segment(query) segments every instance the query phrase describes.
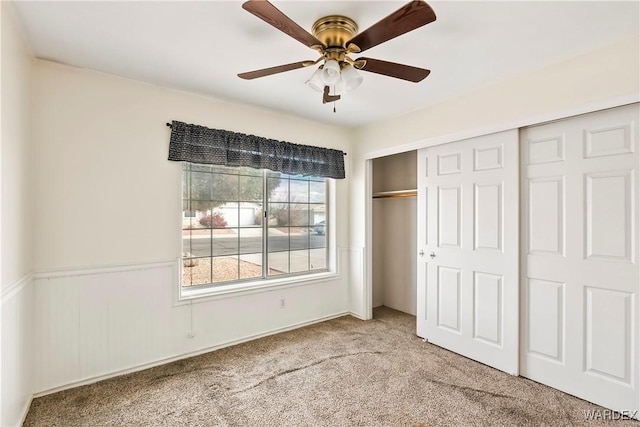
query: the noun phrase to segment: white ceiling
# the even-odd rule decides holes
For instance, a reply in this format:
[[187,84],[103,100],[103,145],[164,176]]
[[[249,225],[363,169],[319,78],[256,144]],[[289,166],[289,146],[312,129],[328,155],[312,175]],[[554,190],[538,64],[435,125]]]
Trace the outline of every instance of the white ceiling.
[[[167,1],[99,2],[18,1],[13,3],[37,57],[170,87],[260,106],[328,123],[350,127],[411,111],[440,102],[493,81],[543,66],[613,42],[619,38],[640,32],[640,2],[576,1],[491,2],[479,1],[429,1],[437,16],[437,21],[366,51],[366,56],[431,69],[431,75],[418,84],[364,72],[365,83],[336,103],[337,113],[333,113],[331,104],[323,105],[319,94],[304,84],[313,71],[310,67],[250,81],[237,78],[237,73],[318,57],[315,52],[242,9],[240,1]],[[352,17],[363,30],[402,6],[407,1],[294,1],[272,0],[273,4],[308,31],[315,20],[326,15],[339,14]]]

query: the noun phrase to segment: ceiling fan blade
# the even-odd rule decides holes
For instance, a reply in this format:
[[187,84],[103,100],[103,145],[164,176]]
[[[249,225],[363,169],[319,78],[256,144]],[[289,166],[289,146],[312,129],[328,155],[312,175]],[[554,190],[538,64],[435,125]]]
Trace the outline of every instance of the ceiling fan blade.
[[276,28],[304,44],[309,47],[320,46],[324,46],[318,39],[301,27],[269,2],[265,0],[250,0],[243,3],[242,7],[249,12]]
[[414,0],[399,9],[370,27],[347,42],[347,48],[352,44],[356,45],[361,52],[382,43],[418,28],[436,20],[436,15],[430,6],[424,0]]
[[238,77],[249,80],[261,77],[263,77],[279,73],[297,69],[312,65],[316,62],[312,61],[299,61],[301,62],[292,63],[273,67],[257,70],[252,71],[238,74]]
[[365,65],[358,69],[366,71],[418,83],[430,74],[430,70],[376,59],[368,58],[358,58],[354,62],[365,61]]

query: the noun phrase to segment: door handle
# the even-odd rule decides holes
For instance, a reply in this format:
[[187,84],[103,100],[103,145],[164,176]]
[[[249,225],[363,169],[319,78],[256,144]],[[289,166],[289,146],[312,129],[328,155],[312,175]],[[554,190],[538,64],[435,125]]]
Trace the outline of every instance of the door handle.
[[424,256],[424,251],[422,250],[419,251],[419,256],[422,257]]
[[434,259],[436,256],[437,255],[433,252],[431,252],[429,256],[430,256],[431,259]]

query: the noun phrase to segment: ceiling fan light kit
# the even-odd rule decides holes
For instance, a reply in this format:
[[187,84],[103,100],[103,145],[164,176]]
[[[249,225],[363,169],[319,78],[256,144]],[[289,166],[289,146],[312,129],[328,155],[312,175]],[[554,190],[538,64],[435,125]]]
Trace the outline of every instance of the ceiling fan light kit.
[[345,91],[350,91],[356,89],[363,82],[363,78],[356,70],[351,64],[345,63],[342,69],[342,81]]
[[321,65],[313,74],[309,80],[307,80],[306,84],[310,87],[318,92],[323,92],[325,84],[322,77],[323,72],[322,70],[323,66]]
[[358,26],[352,19],[339,15],[327,16],[315,21],[310,34],[266,0],[250,0],[241,5],[244,9],[278,29],[318,52],[321,56],[315,61],[304,61],[238,74],[242,79],[253,79],[322,63],[306,83],[310,88],[323,93],[323,103],[337,101],[344,92],[356,89],[364,81],[358,70],[370,72],[417,83],[429,75],[430,70],[371,58],[362,58],[352,59],[349,55],[361,52],[434,21],[436,17],[430,6],[423,0],[413,0],[358,35]]
[[326,85],[331,86],[335,85],[339,82],[341,77],[340,72],[340,66],[336,60],[331,59],[326,61],[322,70],[321,78]]

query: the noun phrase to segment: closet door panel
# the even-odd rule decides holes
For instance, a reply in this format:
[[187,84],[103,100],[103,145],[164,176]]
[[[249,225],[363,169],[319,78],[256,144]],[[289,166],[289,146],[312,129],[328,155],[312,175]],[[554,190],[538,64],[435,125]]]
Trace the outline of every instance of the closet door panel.
[[635,412],[640,406],[638,353],[640,270],[638,264],[638,190],[639,144],[638,140],[640,109],[638,104],[633,104],[521,130],[522,172],[522,208],[523,270],[521,364],[522,375],[614,410]]
[[518,132],[513,130],[419,150],[418,155],[418,225],[419,235],[426,237],[417,244],[420,255],[418,261],[418,334],[430,342],[510,373],[518,374],[518,214]]

